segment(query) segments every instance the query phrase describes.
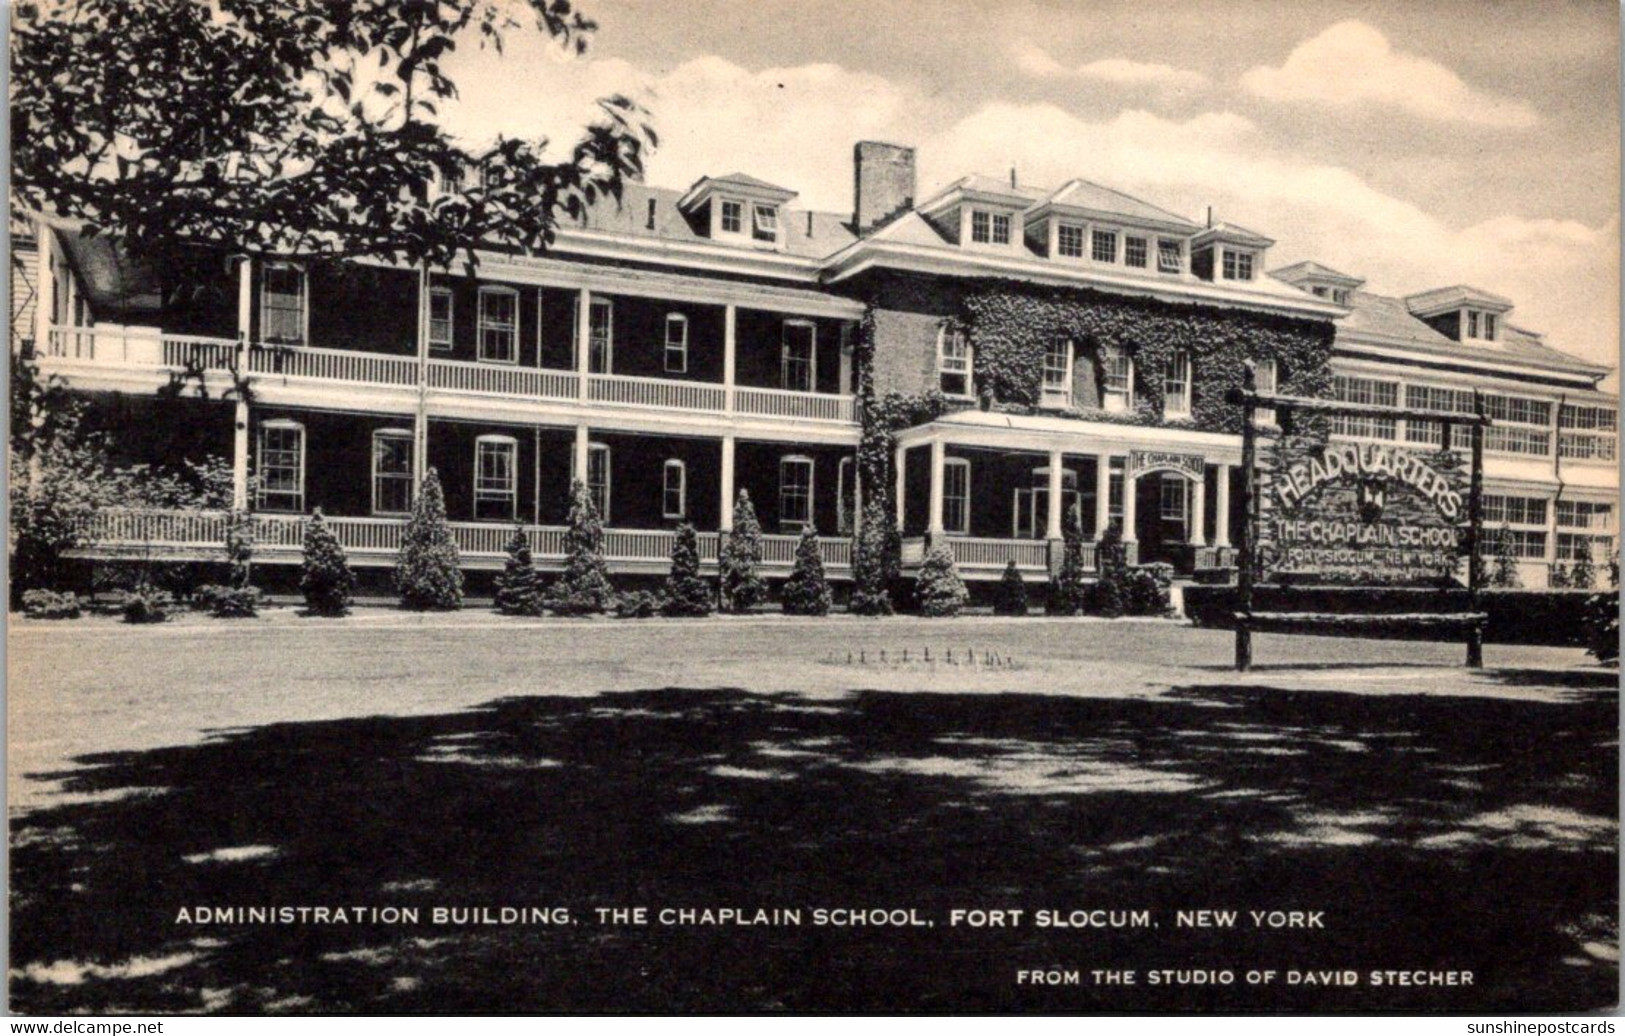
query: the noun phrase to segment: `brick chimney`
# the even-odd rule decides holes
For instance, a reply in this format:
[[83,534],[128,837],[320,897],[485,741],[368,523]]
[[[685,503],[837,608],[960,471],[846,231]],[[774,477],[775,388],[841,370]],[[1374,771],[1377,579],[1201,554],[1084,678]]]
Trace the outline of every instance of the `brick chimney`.
[[913,148],[880,142],[862,141],[854,146],[854,228],[858,234],[866,234],[913,206],[916,187],[915,152]]

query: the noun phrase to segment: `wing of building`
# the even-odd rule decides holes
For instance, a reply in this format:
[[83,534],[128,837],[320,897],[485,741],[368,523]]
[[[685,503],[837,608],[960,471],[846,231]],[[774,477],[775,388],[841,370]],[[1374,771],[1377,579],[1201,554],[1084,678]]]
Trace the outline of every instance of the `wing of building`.
[[[911,148],[866,141],[855,146],[853,211],[827,214],[798,207],[796,190],[738,172],[703,177],[683,191],[635,184],[562,226],[545,257],[485,252],[476,272],[427,272],[373,261],[294,263],[201,250],[184,268],[153,270],[55,216],[13,227],[13,343],[89,398],[94,418],[132,459],[232,458],[238,502],[258,515],[260,562],[297,562],[302,518],[320,507],[359,566],[388,567],[424,471],[438,471],[465,565],[494,570],[516,522],[527,527],[540,563],[558,563],[571,477],[584,478],[604,519],[611,569],[628,575],[664,573],[676,523],[696,524],[709,563],[745,489],[765,529],[768,572],[787,572],[798,533],[816,527],[833,578],[849,576],[850,538],[866,491],[887,498],[912,563],[932,539],[949,541],[967,578],[996,578],[1011,560],[1031,577],[1045,573],[1072,514],[1090,542],[1117,521],[1139,560],[1166,560],[1182,572],[1230,565],[1239,524],[1240,412],[1224,400],[1250,363],[1263,390],[1470,412],[1478,392],[1489,415],[1486,518],[1512,535],[1527,585],[1543,585],[1553,565],[1612,547],[1616,515],[1617,400],[1597,387],[1610,370],[1578,359],[1516,323],[1514,302],[1466,285],[1431,287],[1400,299],[1364,292],[1362,278],[1309,261],[1268,272],[1274,240],[1254,229],[1182,215],[1084,178],[1046,187],[973,174],[920,198]],[[214,557],[224,536],[224,516],[144,512],[103,515],[90,553]],[[856,394],[868,378],[895,438],[887,485],[859,486],[855,453],[862,432]],[[1341,417],[1335,435],[1440,446],[1441,426]],[[249,400],[227,399],[235,372],[250,387]]]

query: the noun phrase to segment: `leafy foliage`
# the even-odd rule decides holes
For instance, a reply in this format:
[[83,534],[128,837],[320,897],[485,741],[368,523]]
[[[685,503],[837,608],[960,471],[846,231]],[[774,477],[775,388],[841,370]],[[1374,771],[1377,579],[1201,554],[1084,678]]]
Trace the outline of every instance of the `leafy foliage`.
[[348,565],[345,551],[318,508],[305,526],[300,587],[310,613],[324,616],[342,616],[349,612],[356,578]]
[[964,583],[958,573],[952,551],[945,545],[933,547],[928,553],[919,571],[916,591],[921,614],[930,617],[953,617],[960,614],[969,596]]
[[31,618],[48,619],[61,619],[78,618],[82,611],[81,603],[75,593],[37,589],[27,591],[22,594],[23,611]]
[[577,478],[572,482],[571,493],[572,504],[564,537],[566,559],[563,575],[551,587],[546,606],[563,615],[592,615],[605,613],[615,602],[616,596],[610,583],[603,553],[603,533],[600,519],[586,484]]
[[1076,616],[1085,610],[1088,596],[1088,586],[1085,581],[1084,542],[1080,506],[1075,502],[1068,510],[1063,530],[1063,547],[1062,560],[1052,576],[1046,610],[1050,615]]
[[615,613],[616,617],[626,619],[648,618],[662,612],[666,605],[666,600],[661,594],[650,591],[630,591],[621,594],[616,598]]
[[1602,662],[1616,661],[1619,657],[1620,635],[1620,597],[1616,588],[1591,594],[1587,599],[1586,618],[1584,624],[1588,653]]
[[1114,618],[1125,615],[1128,573],[1126,554],[1120,522],[1111,521],[1096,546],[1097,579],[1091,591],[1090,611],[1103,617]]
[[994,605],[994,613],[1003,616],[1027,616],[1029,606],[1027,589],[1023,578],[1014,560],[1008,561],[997,588]]
[[516,526],[514,533],[506,547],[506,556],[503,573],[497,577],[497,590],[494,602],[497,610],[506,615],[525,616],[538,616],[543,614],[544,606],[540,575],[535,567],[528,539],[522,526]]
[[742,488],[737,494],[734,511],[734,523],[720,551],[720,590],[722,611],[735,614],[747,613],[767,597],[767,587],[759,572],[762,555],[762,531],[748,492]]
[[1487,585],[1496,588],[1517,588],[1522,586],[1518,570],[1518,559],[1514,551],[1509,526],[1504,525],[1494,532],[1492,541],[1493,555],[1491,568],[1487,578]]
[[508,34],[527,27],[579,52],[597,27],[566,0],[415,0],[399,3],[316,0],[145,0],[81,0],[19,6],[12,40],[13,186],[18,205],[83,219],[152,258],[185,241],[295,257],[372,256],[449,266],[461,252],[471,264],[476,242],[535,252],[550,245],[559,212],[574,218],[600,195],[619,197],[624,180],[641,176],[644,154],[657,140],[641,107],[621,95],[599,101],[600,115],[562,161],[548,161],[545,140],[501,140],[479,159],[480,174],[456,192],[431,191],[434,176],[468,161],[447,134],[440,107],[458,95],[446,62],[464,44],[501,48]]
[[403,537],[395,575],[395,584],[403,607],[416,610],[454,610],[461,607],[463,584],[459,553],[448,523],[442,488],[436,469],[431,467],[427,471]]
[[1164,564],[1148,564],[1134,567],[1128,571],[1123,595],[1126,614],[1130,615],[1164,617],[1171,613],[1171,596],[1172,566]]
[[853,549],[853,587],[848,609],[854,615],[881,616],[893,614],[893,603],[889,588],[900,560],[894,550],[896,531],[882,502],[866,498],[861,525]]
[[679,525],[675,531],[671,556],[671,569],[665,584],[663,614],[675,617],[698,617],[710,614],[716,594],[710,583],[701,576],[697,533],[692,524],[685,522]]
[[132,591],[126,596],[122,609],[124,621],[133,624],[149,624],[167,622],[173,610],[173,599],[167,592],[144,586]]
[[1569,582],[1572,587],[1579,589],[1593,589],[1596,584],[1597,574],[1591,551],[1588,546],[1581,550],[1569,573]]
[[827,615],[831,608],[832,598],[823,563],[820,544],[816,530],[810,526],[803,531],[797,546],[792,573],[783,586],[781,593],[783,611],[787,614],[821,616]]
[[1569,572],[1560,560],[1552,564],[1548,584],[1551,589],[1561,589],[1571,587]]

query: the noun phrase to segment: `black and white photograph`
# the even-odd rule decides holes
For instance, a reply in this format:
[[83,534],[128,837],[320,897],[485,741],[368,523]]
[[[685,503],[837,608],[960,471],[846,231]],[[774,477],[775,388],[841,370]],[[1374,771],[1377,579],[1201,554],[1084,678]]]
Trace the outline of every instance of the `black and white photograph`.
[[1608,0],[685,0],[14,0],[7,4],[9,360],[6,671],[6,1010],[29,1016],[956,1015],[1598,1015],[1619,1006],[1620,6]]

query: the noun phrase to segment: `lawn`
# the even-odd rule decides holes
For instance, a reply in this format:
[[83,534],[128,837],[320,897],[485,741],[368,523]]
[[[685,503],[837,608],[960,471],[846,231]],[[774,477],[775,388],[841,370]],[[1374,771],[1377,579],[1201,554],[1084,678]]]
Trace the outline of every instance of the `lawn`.
[[[21,1011],[569,1011],[1305,1009],[1574,1010],[1613,1003],[1617,981],[1617,694],[1577,651],[1489,648],[1486,673],[1456,670],[1460,646],[1260,636],[1261,673],[1228,672],[1229,636],[1162,623],[973,620],[512,623],[472,614],[439,621],[381,612],[334,624],[291,618],[139,630],[99,624],[21,624],[11,634],[12,1006]],[[176,921],[182,906],[417,907],[420,923],[203,925]],[[599,925],[596,907],[802,909],[801,926]],[[1472,987],[1287,987],[1284,972],[1311,969],[1472,970]],[[573,924],[433,924],[434,907],[565,907]],[[1145,910],[1159,928],[1036,928],[1035,910]],[[814,908],[912,909],[936,927],[817,927]],[[1146,970],[1234,968],[1234,986],[1149,986]],[[1323,929],[1254,931],[1247,910],[1324,910]],[[952,909],[1025,909],[1026,923],[1005,929],[949,927]],[[1235,931],[1177,927],[1178,910],[1241,910]],[[1018,969],[1080,969],[1084,985],[1048,988],[1017,984]],[[1095,968],[1140,970],[1134,987],[1088,984]],[[1277,969],[1280,985],[1246,987],[1246,969]]]

